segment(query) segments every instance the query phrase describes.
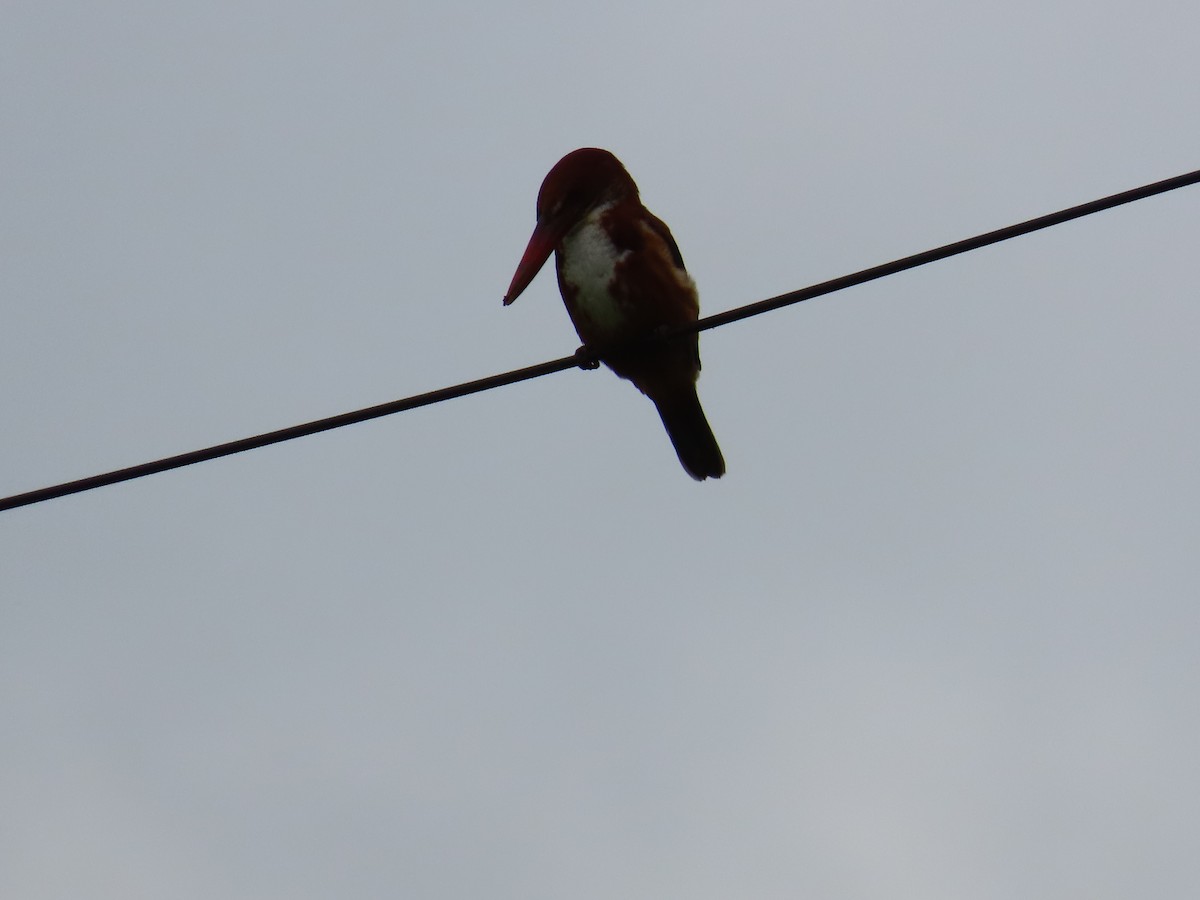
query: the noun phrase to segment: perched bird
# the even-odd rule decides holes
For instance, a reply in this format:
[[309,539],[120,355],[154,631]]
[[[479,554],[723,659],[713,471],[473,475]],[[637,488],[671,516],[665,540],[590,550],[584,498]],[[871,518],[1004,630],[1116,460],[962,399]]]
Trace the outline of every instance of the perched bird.
[[664,330],[698,320],[698,294],[668,227],[642,205],[636,184],[618,159],[605,149],[585,148],[568,153],[546,174],[537,199],[537,223],[503,302],[508,306],[521,294],[554,251],[560,291],[571,320],[585,347],[619,376],[629,380],[654,403],[685,471],[694,479],[719,478],[725,473],[725,462],[698,399],[696,384],[700,369],[697,334],[656,342],[647,341]]

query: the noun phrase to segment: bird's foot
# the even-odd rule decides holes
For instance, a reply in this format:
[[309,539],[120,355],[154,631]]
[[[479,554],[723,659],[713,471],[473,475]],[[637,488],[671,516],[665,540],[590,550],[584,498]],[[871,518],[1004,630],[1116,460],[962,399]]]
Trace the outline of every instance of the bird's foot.
[[583,345],[577,349],[574,355],[576,360],[576,364],[579,368],[587,370],[597,369],[600,364],[599,358],[593,350],[587,345]]

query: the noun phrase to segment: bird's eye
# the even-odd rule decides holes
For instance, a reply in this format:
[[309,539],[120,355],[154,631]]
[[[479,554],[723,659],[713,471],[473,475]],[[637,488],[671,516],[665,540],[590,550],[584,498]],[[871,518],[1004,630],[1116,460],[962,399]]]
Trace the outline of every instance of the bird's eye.
[[586,194],[578,188],[564,192],[550,206],[546,214],[552,217],[570,214],[575,211],[581,210],[589,204]]
[[580,198],[578,192],[570,191],[559,198],[553,205],[551,212],[552,215],[557,216],[579,207]]
[[576,188],[571,190],[567,193],[565,201],[568,206],[578,208],[589,205],[590,198],[588,194],[584,189]]

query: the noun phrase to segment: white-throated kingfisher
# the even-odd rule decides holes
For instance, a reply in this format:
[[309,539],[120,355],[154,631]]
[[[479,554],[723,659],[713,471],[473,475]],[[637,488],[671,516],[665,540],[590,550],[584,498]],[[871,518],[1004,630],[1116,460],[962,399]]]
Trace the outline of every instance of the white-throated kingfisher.
[[664,341],[652,339],[666,329],[698,320],[698,294],[668,227],[642,205],[636,184],[618,159],[605,149],[582,148],[565,155],[546,175],[537,198],[537,223],[503,302],[510,305],[535,277],[553,250],[560,290],[570,318],[586,349],[621,377],[629,380],[653,402],[684,468],[693,479],[720,478],[725,472],[725,463],[697,396],[696,383],[701,368],[696,333]]

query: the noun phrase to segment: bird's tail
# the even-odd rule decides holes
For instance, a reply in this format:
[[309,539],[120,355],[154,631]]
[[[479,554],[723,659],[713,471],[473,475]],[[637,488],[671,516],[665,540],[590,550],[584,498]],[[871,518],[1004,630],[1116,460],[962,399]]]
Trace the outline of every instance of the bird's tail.
[[693,479],[720,478],[725,472],[725,465],[721,452],[701,406],[694,384],[673,390],[668,396],[652,398],[669,437],[685,470]]

